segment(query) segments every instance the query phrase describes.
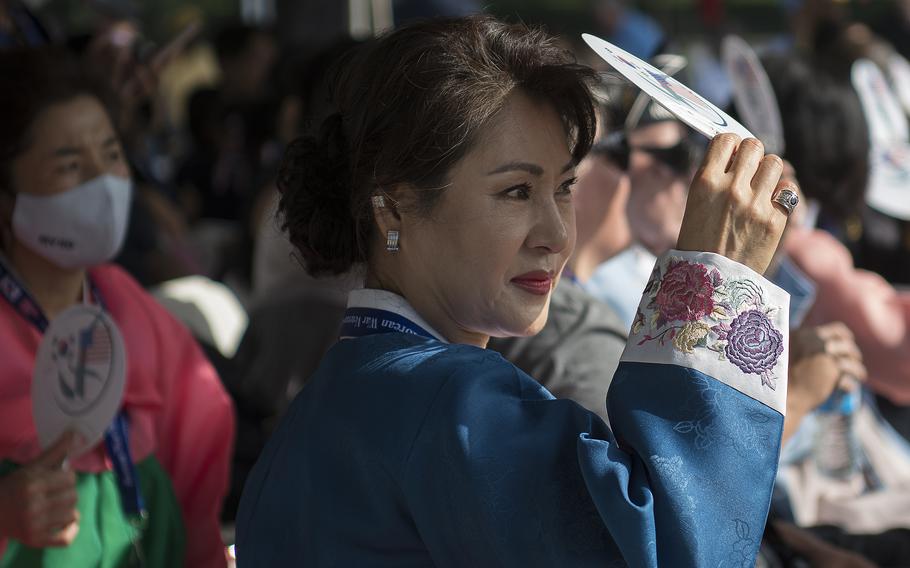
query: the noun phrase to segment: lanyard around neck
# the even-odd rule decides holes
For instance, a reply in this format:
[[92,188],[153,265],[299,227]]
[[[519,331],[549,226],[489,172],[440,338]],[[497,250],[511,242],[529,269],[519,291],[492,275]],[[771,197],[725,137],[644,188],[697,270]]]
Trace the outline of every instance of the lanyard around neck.
[[362,307],[350,307],[345,312],[340,333],[340,339],[361,337],[371,335],[396,332],[436,339],[431,333],[419,325],[402,315],[385,309]]

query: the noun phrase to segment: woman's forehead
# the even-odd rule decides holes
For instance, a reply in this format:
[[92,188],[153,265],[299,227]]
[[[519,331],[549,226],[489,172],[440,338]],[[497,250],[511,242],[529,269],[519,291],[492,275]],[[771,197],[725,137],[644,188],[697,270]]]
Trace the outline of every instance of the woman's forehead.
[[469,161],[487,171],[495,169],[506,163],[533,163],[549,173],[555,169],[558,174],[571,159],[568,136],[563,121],[552,105],[536,101],[519,91],[509,96],[503,107],[480,132],[474,147],[466,156],[465,161]]
[[85,96],[54,104],[47,107],[37,116],[30,130],[33,145],[46,147],[62,145],[75,146],[102,144],[115,135],[112,123],[102,105],[94,97]]

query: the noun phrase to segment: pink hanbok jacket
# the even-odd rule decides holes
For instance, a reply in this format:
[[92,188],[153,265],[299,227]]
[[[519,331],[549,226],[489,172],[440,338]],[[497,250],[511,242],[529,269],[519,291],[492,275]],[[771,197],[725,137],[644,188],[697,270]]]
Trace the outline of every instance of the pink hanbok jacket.
[[[186,534],[186,566],[205,568],[222,568],[226,563],[220,532],[219,516],[223,499],[227,491],[235,427],[233,406],[215,371],[189,332],[121,269],[111,264],[91,269],[90,275],[103,298],[107,309],[120,328],[127,349],[128,371],[123,407],[130,419],[130,441],[134,462],[140,462],[153,453],[168,474],[182,511]],[[34,360],[41,337],[38,331],[17,313],[7,302],[0,301],[0,343],[3,347],[0,368],[0,459],[23,463],[33,460],[41,452],[32,415],[30,388]],[[101,442],[94,450],[71,463],[76,471],[95,472],[113,469]],[[0,539],[0,555],[6,544]]]

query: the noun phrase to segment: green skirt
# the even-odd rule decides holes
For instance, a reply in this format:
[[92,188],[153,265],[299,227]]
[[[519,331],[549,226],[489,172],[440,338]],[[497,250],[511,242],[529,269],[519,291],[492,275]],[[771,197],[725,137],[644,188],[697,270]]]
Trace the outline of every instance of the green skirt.
[[[184,565],[185,534],[180,510],[168,476],[155,457],[151,456],[136,466],[148,517],[142,529],[135,527],[124,513],[115,476],[109,471],[97,474],[77,473],[78,510],[81,518],[78,535],[72,544],[65,548],[36,549],[27,547],[14,540],[8,541],[7,549],[0,559],[0,568],[124,568],[133,567],[154,568],[172,568]],[[0,464],[0,477],[16,469],[16,465],[5,462]]]

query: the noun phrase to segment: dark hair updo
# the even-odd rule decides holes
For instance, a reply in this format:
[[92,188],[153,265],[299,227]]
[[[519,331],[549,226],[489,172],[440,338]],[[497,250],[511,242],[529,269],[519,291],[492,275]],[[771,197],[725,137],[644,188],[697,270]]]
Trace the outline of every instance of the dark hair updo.
[[589,68],[576,64],[574,58],[542,30],[504,23],[488,16],[474,16],[465,18],[432,20],[401,28],[351,52],[337,65],[332,88],[333,100],[338,112],[325,120],[318,136],[298,139],[289,146],[277,180],[281,195],[279,214],[310,275],[339,274],[366,260],[374,224],[371,197],[379,189],[405,184],[422,191],[415,192],[415,210],[427,215],[442,193],[450,169],[470,150],[478,135],[516,90],[553,106],[565,125],[573,160],[577,163],[589,150],[594,138],[595,118],[590,89],[594,76]]

